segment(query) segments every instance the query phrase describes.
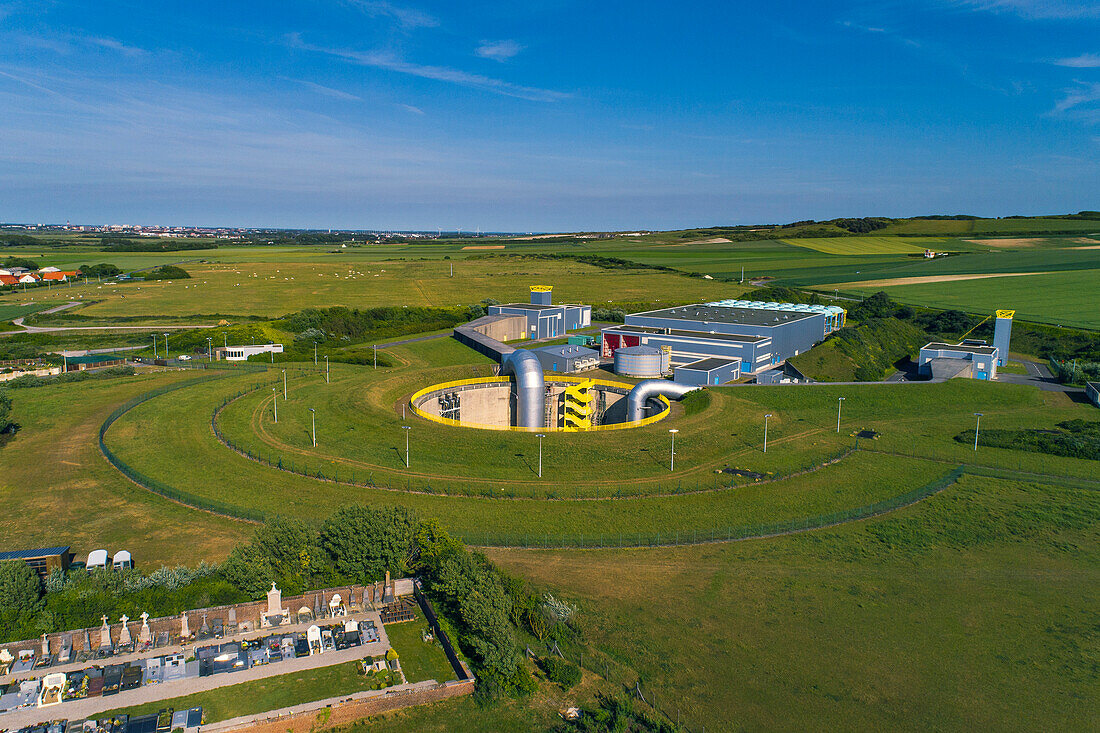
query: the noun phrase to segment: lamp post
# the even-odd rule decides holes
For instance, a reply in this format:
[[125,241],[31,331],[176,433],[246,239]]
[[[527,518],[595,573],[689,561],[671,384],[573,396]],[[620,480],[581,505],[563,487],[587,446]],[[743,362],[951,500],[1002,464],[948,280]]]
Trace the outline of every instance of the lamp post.
[[980,419],[983,415],[983,413],[977,412],[973,414],[976,418],[976,421],[974,443],[974,451],[976,451],[978,447],[978,443],[980,424]]
[[223,332],[223,347],[227,348],[227,332]]
[[672,443],[671,441],[670,464],[670,472],[674,471],[675,453],[675,435],[679,432],[678,429],[670,429],[668,431],[671,435]]
[[409,432],[412,428],[409,426],[402,426],[402,428],[405,432],[406,436],[406,468],[410,468],[409,451]]
[[273,394],[274,424],[278,422],[277,407],[277,388],[274,387],[272,388]]
[[377,370],[377,347],[376,343],[373,347],[374,363],[373,368]]
[[840,433],[841,419],[841,410],[843,402],[846,398],[842,396],[838,398],[838,408],[837,429],[837,433]]
[[287,399],[287,376],[286,371],[284,368],[282,371],[283,376],[284,388],[284,401],[288,400]]
[[545,436],[544,434],[536,434],[536,436],[539,440],[539,454],[538,473],[538,477],[541,478],[542,476],[543,457],[542,440]]
[[165,352],[165,357],[166,361],[169,358],[168,339],[169,334],[167,332],[163,333],[165,346],[164,348]]
[[318,362],[317,349],[317,344],[318,343],[314,342],[314,356],[315,366]]
[[157,351],[156,337],[154,333],[152,336],[154,353],[154,361],[155,359],[156,361],[158,352]]
[[329,360],[328,355],[325,355],[326,365],[326,384],[330,383]]
[[210,337],[205,338],[208,342],[208,362],[212,362],[212,338]]
[[312,421],[312,444],[315,448],[317,444],[316,439],[316,431],[315,408],[308,408],[311,413]]
[[767,445],[768,423],[768,419],[773,415],[769,413],[765,415],[764,437],[763,448],[763,452],[766,453],[767,451]]

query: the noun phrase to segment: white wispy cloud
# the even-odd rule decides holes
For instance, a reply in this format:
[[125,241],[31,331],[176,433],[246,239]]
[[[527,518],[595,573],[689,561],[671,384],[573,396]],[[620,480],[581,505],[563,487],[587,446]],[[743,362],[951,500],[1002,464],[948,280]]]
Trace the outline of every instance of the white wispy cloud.
[[1100,83],[1076,81],[1077,86],[1065,91],[1065,96],[1055,104],[1054,112],[1065,112],[1083,107],[1092,106],[1093,103],[1100,102]]
[[383,0],[344,0],[350,5],[360,10],[371,17],[385,17],[393,20],[406,29],[412,29],[426,27],[435,27],[439,25],[438,19],[431,15],[415,9],[390,3]]
[[122,53],[128,56],[136,57],[144,55],[148,52],[144,49],[135,46],[131,46],[109,37],[88,37],[87,41],[92,44],[97,46]]
[[289,77],[282,76],[278,77],[283,80],[298,84],[322,95],[349,101],[361,101],[361,97],[341,90],[326,86],[307,80],[293,78]]
[[399,102],[397,106],[407,111],[417,115],[424,115],[425,113],[422,109],[413,105],[405,104]]
[[500,41],[482,41],[480,46],[476,50],[476,55],[480,57],[494,60],[499,62],[503,62],[515,56],[525,47],[513,40],[502,40]]
[[841,21],[840,24],[844,27],[869,33],[888,33],[887,29],[882,27],[864,25],[850,21]]
[[979,11],[1009,13],[1028,19],[1075,19],[1100,18],[1100,4],[1094,0],[948,0],[954,5]]
[[287,36],[288,43],[295,48],[329,55],[356,64],[478,89],[501,95],[533,101],[552,102],[570,98],[570,94],[558,91],[520,85],[491,77],[442,66],[415,64],[386,51],[368,51],[364,52],[347,49],[329,48],[306,43],[297,32]]
[[1100,54],[1087,53],[1079,56],[1059,59],[1054,62],[1056,65],[1074,68],[1100,68]]

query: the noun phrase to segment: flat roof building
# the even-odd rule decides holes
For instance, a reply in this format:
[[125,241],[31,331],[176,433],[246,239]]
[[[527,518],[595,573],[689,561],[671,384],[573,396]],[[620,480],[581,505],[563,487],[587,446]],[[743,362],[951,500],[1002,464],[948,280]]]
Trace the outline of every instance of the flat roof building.
[[43,579],[49,575],[55,570],[67,571],[71,563],[73,555],[70,551],[70,546],[60,546],[56,547],[9,551],[0,551],[0,561],[22,560],[36,572]]
[[624,325],[603,329],[603,357],[611,357],[618,348],[640,345],[667,347],[670,351],[670,363],[675,367],[711,357],[739,361],[739,376],[770,368],[811,348],[844,323],[845,311],[839,307],[755,301],[729,300],[711,303],[672,307],[626,315]]
[[681,366],[674,367],[674,381],[684,384],[716,386],[734,381],[740,377],[740,360],[723,359],[711,357],[703,359]]
[[544,370],[559,373],[573,373],[598,368],[600,364],[599,352],[589,348],[577,345],[556,345],[534,349],[533,352],[539,360]]
[[551,286],[531,286],[531,302],[527,304],[517,303],[494,305],[488,307],[488,315],[520,315],[528,319],[524,337],[531,339],[553,338],[565,335],[568,331],[591,326],[591,306],[583,305],[554,305],[551,301]]
[[219,347],[215,347],[213,351],[216,360],[239,361],[245,361],[251,356],[266,353],[284,353],[284,348],[282,344],[262,344],[260,345],[240,345]]
[[918,359],[918,368],[921,374],[937,379],[948,379],[958,377],[992,380],[996,378],[999,351],[997,347],[974,341],[965,341],[959,344],[932,342],[921,348]]

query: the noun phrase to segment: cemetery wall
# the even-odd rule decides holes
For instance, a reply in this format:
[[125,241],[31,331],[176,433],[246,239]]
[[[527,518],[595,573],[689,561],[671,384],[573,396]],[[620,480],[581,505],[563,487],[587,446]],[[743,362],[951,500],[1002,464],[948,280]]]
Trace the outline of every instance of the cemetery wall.
[[[302,608],[325,610],[334,593],[339,593],[347,606],[358,605],[363,608],[381,605],[385,583],[379,582],[368,586],[355,585],[319,590],[296,596],[282,597],[282,608],[289,613],[296,613]],[[267,600],[260,600],[235,604],[195,609],[187,612],[189,630],[193,636],[201,630],[204,615],[210,625],[218,618],[225,626],[248,624],[248,628],[236,632],[261,631],[260,618],[267,609]],[[56,654],[71,636],[73,656],[83,651],[94,652],[101,644],[102,626],[46,634],[50,652]],[[171,645],[180,644],[181,614],[167,617],[150,618],[148,622],[153,638],[167,633]],[[14,657],[21,651],[28,650],[40,655],[43,639],[36,639],[0,644],[0,648],[7,649]],[[394,595],[398,597],[413,595],[413,579],[398,579],[393,582]],[[117,619],[108,619],[112,644],[118,645],[123,625]],[[138,642],[142,626],[139,618],[131,618],[127,623],[133,642]],[[90,649],[85,646],[85,639],[90,642]]]

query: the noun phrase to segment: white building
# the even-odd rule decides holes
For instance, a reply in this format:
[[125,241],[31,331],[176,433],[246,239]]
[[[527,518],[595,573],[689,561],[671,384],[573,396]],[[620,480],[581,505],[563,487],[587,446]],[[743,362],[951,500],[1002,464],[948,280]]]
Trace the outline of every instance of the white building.
[[283,344],[264,344],[260,345],[240,345],[220,347],[214,349],[214,355],[217,360],[238,361],[245,361],[251,356],[259,354],[270,353],[283,353],[284,349]]

